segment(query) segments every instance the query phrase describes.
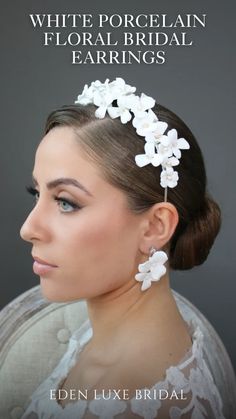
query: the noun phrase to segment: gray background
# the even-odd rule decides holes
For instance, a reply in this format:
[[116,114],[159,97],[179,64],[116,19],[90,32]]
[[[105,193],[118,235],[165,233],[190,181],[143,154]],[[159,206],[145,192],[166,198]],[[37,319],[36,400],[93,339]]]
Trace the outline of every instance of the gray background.
[[[97,79],[124,77],[127,82],[138,87],[138,93],[146,92],[181,116],[195,134],[204,153],[209,183],[209,190],[221,206],[223,215],[223,226],[207,262],[202,266],[186,272],[173,272],[171,281],[172,287],[186,297],[202,311],[215,328],[222,339],[235,366],[236,364],[236,348],[234,322],[235,318],[235,256],[234,252],[235,204],[235,168],[234,155],[235,149],[233,105],[235,104],[233,75],[235,71],[233,34],[234,20],[233,1],[223,3],[212,1],[185,1],[175,2],[170,0],[137,2],[120,0],[115,2],[83,0],[79,1],[29,1],[11,2],[4,0],[1,4],[1,105],[1,199],[0,214],[1,226],[1,307],[26,290],[38,284],[38,277],[33,274],[30,247],[19,238],[19,230],[31,207],[32,200],[25,191],[25,185],[30,183],[35,149],[41,137],[46,116],[52,108],[73,102],[85,83]],[[207,25],[205,29],[196,29],[191,33],[195,46],[167,49],[167,62],[163,65],[71,65],[70,48],[47,48],[42,46],[42,30],[33,30],[28,13],[146,13],[167,13],[170,17],[180,13],[207,13]]]

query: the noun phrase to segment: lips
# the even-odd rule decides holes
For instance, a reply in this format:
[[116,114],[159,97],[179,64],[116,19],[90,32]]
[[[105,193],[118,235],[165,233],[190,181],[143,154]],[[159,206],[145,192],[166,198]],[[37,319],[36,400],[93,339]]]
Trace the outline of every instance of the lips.
[[37,262],[42,265],[44,265],[52,267],[56,267],[58,266],[54,265],[35,256],[33,256],[33,259]]
[[57,268],[57,266],[49,263],[49,262],[46,261],[35,256],[32,257],[34,258],[33,269],[34,273],[41,276],[43,275],[47,275],[48,274]]

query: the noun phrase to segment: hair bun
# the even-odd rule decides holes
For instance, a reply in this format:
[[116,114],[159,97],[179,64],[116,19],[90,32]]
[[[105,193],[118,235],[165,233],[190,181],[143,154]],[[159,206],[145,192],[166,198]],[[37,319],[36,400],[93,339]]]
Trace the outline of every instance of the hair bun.
[[170,267],[175,270],[186,270],[203,263],[206,259],[208,255],[221,226],[221,212],[219,206],[213,199],[206,197],[202,209],[195,217],[195,218],[188,223],[183,231],[179,235],[173,247],[170,252]]

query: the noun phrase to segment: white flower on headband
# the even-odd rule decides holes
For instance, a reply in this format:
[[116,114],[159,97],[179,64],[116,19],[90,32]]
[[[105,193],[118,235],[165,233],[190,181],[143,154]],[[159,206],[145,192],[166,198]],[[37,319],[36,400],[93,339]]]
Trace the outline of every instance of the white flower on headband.
[[135,116],[140,117],[142,118],[145,114],[145,111],[150,109],[154,107],[155,105],[155,100],[152,98],[142,93],[140,97],[136,96],[134,97],[136,98],[132,105],[131,110],[135,115]]
[[165,147],[170,147],[175,157],[179,159],[181,157],[181,153],[180,149],[188,149],[190,148],[188,142],[183,138],[178,139],[177,133],[176,129],[170,129],[172,130],[168,131],[167,135],[164,135],[161,140],[161,144]]
[[155,100],[151,97],[143,93],[139,96],[135,95],[136,88],[128,85],[122,78],[118,77],[110,83],[108,78],[104,83],[97,80],[89,86],[85,84],[82,94],[78,95],[76,103],[83,105],[94,104],[97,108],[95,112],[96,117],[102,119],[108,114],[111,118],[120,118],[122,125],[132,121],[133,126],[136,130],[137,135],[144,137],[145,141],[144,146],[144,153],[135,156],[135,161],[138,166],[141,167],[151,164],[156,167],[162,165],[160,184],[164,189],[168,187],[172,188],[176,186],[179,178],[177,172],[172,168],[178,165],[182,150],[191,148],[185,138],[179,138],[176,129],[172,129],[166,132],[168,125],[166,122],[160,121],[152,109],[155,105]]
[[172,147],[169,145],[164,145],[162,142],[162,138],[160,138],[160,142],[157,146],[158,153],[162,156],[162,161],[166,160],[167,159],[173,155]]
[[178,174],[176,171],[174,171],[172,167],[166,167],[161,173],[161,186],[164,188],[168,187],[173,188],[177,185],[178,179],[179,179]]
[[165,168],[176,166],[179,164],[179,160],[175,157],[171,156],[173,157],[165,158],[162,162],[162,166]]
[[115,118],[120,117],[123,124],[127,123],[132,117],[132,113],[131,115],[130,110],[132,103],[135,97],[136,96],[131,94],[127,96],[120,96],[117,100],[117,106],[109,106],[107,110],[111,118]]
[[148,142],[153,142],[157,145],[162,137],[164,132],[166,131],[168,124],[164,122],[160,121],[159,121],[155,123],[155,127],[153,131],[148,131],[145,137],[145,140]]
[[75,103],[79,103],[83,105],[87,105],[91,103],[92,103],[93,93],[93,89],[86,84],[84,87],[82,94],[78,95],[77,100],[76,99]]
[[136,87],[133,87],[125,83],[125,81],[121,78],[117,77],[114,81],[110,83],[110,88],[112,89],[113,93],[117,99],[120,95],[128,95],[133,93],[136,91]]
[[93,102],[98,108],[95,112],[96,117],[102,119],[104,118],[108,107],[113,101],[114,100],[114,96],[112,93],[112,91],[109,86],[108,82],[108,78],[104,84],[97,82],[97,87],[94,92],[93,98]]
[[133,125],[136,129],[137,134],[146,138],[148,134],[156,130],[156,126],[158,120],[154,112],[150,109],[146,112],[139,113],[140,116],[135,115],[135,116],[132,122]]
[[155,147],[154,143],[153,143],[149,142],[151,143],[146,143],[144,147],[145,153],[145,154],[136,155],[135,157],[135,161],[138,166],[141,167],[142,167],[150,163],[154,166],[156,167],[160,165],[162,160],[160,155],[159,154],[155,152]]

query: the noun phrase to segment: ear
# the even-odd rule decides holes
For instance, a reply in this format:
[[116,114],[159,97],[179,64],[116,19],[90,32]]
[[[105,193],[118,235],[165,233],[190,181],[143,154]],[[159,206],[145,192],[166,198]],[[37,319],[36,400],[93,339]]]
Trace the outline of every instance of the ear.
[[173,204],[166,202],[162,202],[153,205],[144,215],[143,223],[143,227],[141,239],[139,248],[141,252],[145,254],[149,254],[150,248],[153,246],[158,250],[164,247],[168,243],[172,236],[177,226],[179,219],[178,213],[176,208]]

